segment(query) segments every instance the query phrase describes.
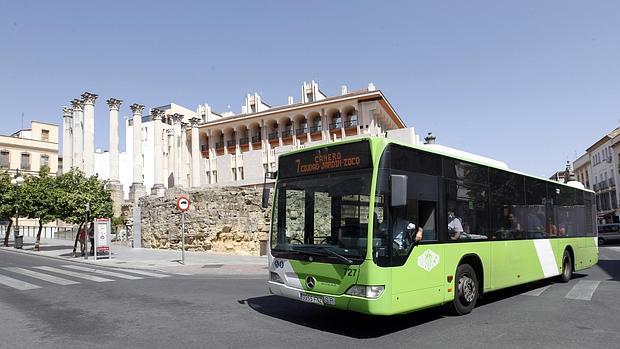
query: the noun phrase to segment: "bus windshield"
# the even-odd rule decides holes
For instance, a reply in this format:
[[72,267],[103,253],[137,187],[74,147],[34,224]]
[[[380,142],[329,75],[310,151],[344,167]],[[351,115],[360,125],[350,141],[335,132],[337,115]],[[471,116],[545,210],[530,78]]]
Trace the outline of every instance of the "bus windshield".
[[271,237],[272,254],[277,257],[305,260],[322,261],[331,263],[360,264],[366,256],[368,227],[371,175],[371,169],[365,169],[321,174],[283,179],[277,183]]

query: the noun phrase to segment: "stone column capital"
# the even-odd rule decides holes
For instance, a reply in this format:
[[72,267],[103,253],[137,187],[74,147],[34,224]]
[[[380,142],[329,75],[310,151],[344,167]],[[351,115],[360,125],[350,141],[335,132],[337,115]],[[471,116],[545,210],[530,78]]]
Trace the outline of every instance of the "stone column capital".
[[94,105],[96,100],[98,96],[99,95],[88,92],[86,92],[81,95],[85,105]]
[[74,111],[83,111],[84,102],[82,100],[78,99],[75,99],[70,102]]
[[178,113],[175,113],[171,115],[171,119],[172,118],[174,124],[181,123],[181,122],[183,119],[183,115]]
[[166,130],[165,131],[168,136],[174,136],[174,129],[170,128]]
[[111,111],[112,110],[119,110],[120,107],[123,101],[118,99],[112,98],[111,98],[106,101]]
[[185,122],[181,122],[181,129],[186,131],[189,130],[191,129],[187,126],[189,126],[189,123]]
[[146,106],[135,103],[131,105],[130,108],[131,109],[133,114],[135,115],[137,114],[141,114],[144,109],[144,107]]
[[64,108],[63,106],[63,117],[72,118],[73,116],[73,109],[65,106]]
[[152,117],[152,120],[157,121],[162,120],[162,118],[164,115],[164,111],[160,109],[154,108],[152,108],[150,112]]
[[202,120],[196,117],[189,119],[189,123],[190,122],[192,128],[197,128],[198,124]]

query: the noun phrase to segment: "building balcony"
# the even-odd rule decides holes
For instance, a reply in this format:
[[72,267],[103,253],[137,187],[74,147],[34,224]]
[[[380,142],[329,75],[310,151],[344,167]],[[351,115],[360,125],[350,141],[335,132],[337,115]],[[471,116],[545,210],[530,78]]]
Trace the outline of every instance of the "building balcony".
[[344,123],[344,127],[347,128],[353,127],[357,127],[358,123],[356,119],[352,120],[346,121]]
[[268,134],[268,138],[269,140],[278,139],[278,134],[277,132],[273,132]]
[[337,122],[329,124],[329,129],[331,130],[335,129],[339,129],[342,128],[342,122]]
[[308,129],[304,127],[305,128],[299,128],[295,130],[295,135],[302,135],[306,133]]
[[235,147],[236,145],[236,141],[234,140],[228,140],[226,143],[228,147]]
[[220,142],[216,142],[215,145],[216,148],[223,148],[224,146],[224,142],[222,141]]
[[615,180],[614,178],[610,178],[609,177],[608,182],[609,187],[615,187]]
[[209,149],[207,144],[204,144],[200,145],[200,147],[202,152],[207,152],[208,150]]
[[285,129],[282,133],[282,138],[292,137],[290,136],[292,136],[292,130],[290,129]]
[[261,142],[262,138],[259,134],[258,136],[253,136],[252,139],[252,143],[256,143]]
[[309,128],[309,132],[312,133],[320,132],[322,131],[322,127],[319,125],[315,126]]
[[244,137],[239,139],[239,144],[243,145],[247,145],[249,143],[249,139],[248,137]]

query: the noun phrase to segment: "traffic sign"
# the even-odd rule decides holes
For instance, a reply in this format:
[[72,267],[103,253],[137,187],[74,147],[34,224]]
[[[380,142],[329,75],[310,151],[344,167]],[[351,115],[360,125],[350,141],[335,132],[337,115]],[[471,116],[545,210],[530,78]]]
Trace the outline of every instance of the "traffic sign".
[[188,210],[189,210],[190,204],[190,199],[184,196],[181,196],[177,201],[177,207],[180,211],[184,212]]

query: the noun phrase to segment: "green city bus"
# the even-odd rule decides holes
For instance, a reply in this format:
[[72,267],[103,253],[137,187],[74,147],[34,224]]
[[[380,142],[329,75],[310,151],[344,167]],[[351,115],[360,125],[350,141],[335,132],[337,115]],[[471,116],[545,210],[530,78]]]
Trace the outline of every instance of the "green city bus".
[[297,150],[280,156],[273,197],[272,219],[268,254],[270,275],[268,285],[270,293],[319,305],[375,315],[393,315],[446,304],[458,315],[467,314],[473,309],[480,294],[555,276],[561,283],[570,280],[573,271],[592,267],[598,260],[594,194],[577,184],[569,185],[518,173],[497,161],[445,150],[451,148],[404,144],[382,137],[368,137],[329,143]]

